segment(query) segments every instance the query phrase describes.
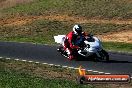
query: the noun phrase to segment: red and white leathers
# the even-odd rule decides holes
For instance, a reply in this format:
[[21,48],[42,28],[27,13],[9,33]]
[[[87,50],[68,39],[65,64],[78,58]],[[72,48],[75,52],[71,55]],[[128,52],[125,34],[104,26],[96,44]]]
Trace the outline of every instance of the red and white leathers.
[[78,47],[80,46],[76,45],[77,40],[78,42],[78,36],[80,39],[80,36],[84,37],[86,33],[83,32],[79,35],[77,35],[72,31],[66,35],[66,38],[64,42],[64,47],[65,51],[67,48],[69,52],[69,60],[71,60],[75,58],[76,58],[74,54],[73,56],[73,50],[80,48]]

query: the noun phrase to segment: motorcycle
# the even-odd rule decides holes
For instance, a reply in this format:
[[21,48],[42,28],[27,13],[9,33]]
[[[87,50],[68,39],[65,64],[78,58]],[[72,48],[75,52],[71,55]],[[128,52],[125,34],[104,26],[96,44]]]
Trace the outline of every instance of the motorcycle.
[[[76,55],[76,57],[80,58],[91,59],[92,57],[92,60],[97,61],[109,61],[109,55],[103,48],[101,42],[98,38],[94,36],[91,36],[84,39],[84,40],[80,42],[79,47],[80,45],[80,48],[74,51],[74,55]],[[64,50],[63,46],[64,44],[65,38],[66,40],[66,35],[57,35],[59,36],[54,36],[54,39],[56,43],[60,44],[60,45],[57,50],[59,53],[65,57],[68,57],[70,52],[69,53],[68,49]],[[80,40],[82,40],[81,38]]]

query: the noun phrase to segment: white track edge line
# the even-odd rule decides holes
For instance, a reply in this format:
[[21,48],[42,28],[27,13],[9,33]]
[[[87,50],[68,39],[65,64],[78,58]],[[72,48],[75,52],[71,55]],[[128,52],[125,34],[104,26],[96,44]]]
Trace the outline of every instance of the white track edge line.
[[63,68],[67,68],[69,66],[62,66]]
[[49,64],[47,65],[54,66],[54,64],[53,64]]
[[0,57],[1,60],[3,57]]
[[112,74],[110,73],[103,73],[106,74]]
[[[63,67],[64,68],[74,69],[78,69],[80,68],[71,67],[58,65],[45,63],[41,63],[42,64],[53,66]],[[100,73],[106,74],[110,74],[112,73],[107,73],[98,71],[90,70],[85,70],[89,72]],[[35,61],[30,61],[17,59],[13,59],[15,60],[19,61],[18,60],[25,62],[33,62]],[[12,58],[6,58],[4,59],[10,60]],[[5,57],[0,57],[0,59],[4,58]],[[36,63],[40,63],[41,62],[34,62]],[[130,77],[131,78],[132,80],[132,77]]]
[[47,65],[49,63],[43,63],[41,64]]
[[41,62],[36,62],[34,63],[39,64]]
[[10,60],[12,58],[6,58],[4,59]]
[[27,61],[31,63],[34,61]]
[[60,65],[56,65],[54,66],[61,67],[61,65]]
[[22,60],[20,61],[26,62],[28,60]]
[[15,59],[13,60],[19,61],[21,59]]

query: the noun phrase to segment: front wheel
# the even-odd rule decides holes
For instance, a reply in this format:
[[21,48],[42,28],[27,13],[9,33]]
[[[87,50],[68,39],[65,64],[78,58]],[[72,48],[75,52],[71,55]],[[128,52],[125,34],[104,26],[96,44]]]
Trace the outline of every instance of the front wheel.
[[57,49],[58,52],[63,56],[67,58],[68,56],[67,52],[64,50],[63,46],[59,46]]

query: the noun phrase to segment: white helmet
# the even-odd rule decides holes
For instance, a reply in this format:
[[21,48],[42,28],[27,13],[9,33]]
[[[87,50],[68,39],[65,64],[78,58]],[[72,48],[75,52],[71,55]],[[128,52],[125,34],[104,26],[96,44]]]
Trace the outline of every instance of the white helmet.
[[79,25],[74,25],[73,30],[74,33],[78,35],[82,33],[82,27]]

